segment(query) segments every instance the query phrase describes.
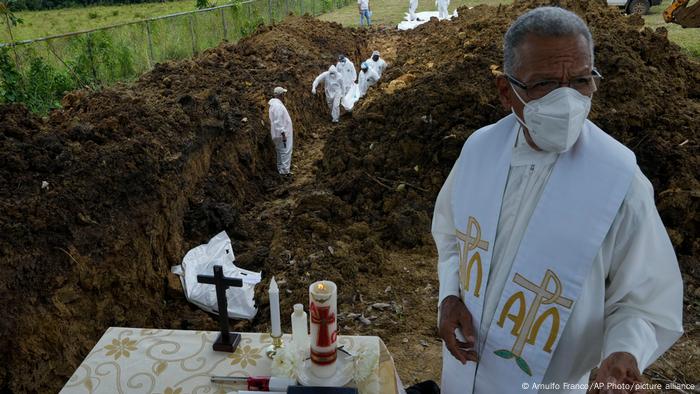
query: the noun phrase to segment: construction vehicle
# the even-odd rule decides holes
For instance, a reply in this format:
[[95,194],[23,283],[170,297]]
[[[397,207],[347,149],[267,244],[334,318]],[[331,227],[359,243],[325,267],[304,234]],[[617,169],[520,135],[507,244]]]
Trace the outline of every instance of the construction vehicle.
[[693,5],[688,6],[689,0],[673,0],[672,4],[664,10],[663,15],[665,22],[670,23],[676,23],[685,28],[690,27],[700,27],[700,0],[696,1]]
[[[700,27],[700,0],[696,0],[692,5],[688,6],[691,0],[675,0],[664,10],[663,15],[665,22],[678,24],[684,27]],[[620,7],[627,14],[633,14],[646,15],[651,7],[661,4],[661,0],[607,0],[607,5]]]
[[661,2],[661,0],[607,0],[607,4],[611,6],[615,6],[619,7],[623,9],[625,13],[630,14],[638,14],[642,15],[646,14],[651,6],[659,5]]

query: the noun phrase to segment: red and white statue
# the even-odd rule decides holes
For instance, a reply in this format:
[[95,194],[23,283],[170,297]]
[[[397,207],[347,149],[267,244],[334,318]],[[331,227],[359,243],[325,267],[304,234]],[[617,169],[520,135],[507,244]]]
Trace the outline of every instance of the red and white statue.
[[320,281],[312,284],[309,289],[310,333],[310,350],[312,365],[311,371],[316,376],[322,378],[332,377],[336,373],[337,343],[337,287],[334,282],[326,281]]

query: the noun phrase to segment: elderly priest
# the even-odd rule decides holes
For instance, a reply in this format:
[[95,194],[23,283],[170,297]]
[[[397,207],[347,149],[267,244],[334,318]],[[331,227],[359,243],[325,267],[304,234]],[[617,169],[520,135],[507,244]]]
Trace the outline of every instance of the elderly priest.
[[586,119],[601,76],[595,69],[592,33],[578,16],[560,8],[542,6],[519,17],[506,32],[504,46],[504,74],[496,79],[501,102],[512,114],[471,134],[437,198],[432,228],[439,255],[439,332],[444,341],[442,388],[444,394],[533,392],[586,392],[591,369],[599,367],[591,392],[634,392],[641,387],[641,372],[674,343],[682,333],[682,280],[672,246],[656,209],[651,184],[638,167],[633,153]]

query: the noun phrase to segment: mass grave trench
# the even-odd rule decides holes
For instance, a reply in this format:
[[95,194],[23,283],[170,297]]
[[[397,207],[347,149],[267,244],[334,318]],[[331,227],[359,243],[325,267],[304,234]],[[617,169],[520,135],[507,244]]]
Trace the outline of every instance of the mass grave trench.
[[[77,91],[63,98],[63,107],[41,120],[19,106],[1,106],[0,192],[0,290],[0,308],[7,313],[0,323],[1,348],[14,350],[0,354],[0,389],[15,392],[57,392],[109,326],[216,329],[215,319],[185,302],[177,282],[169,274],[170,266],[179,264],[186,251],[213,236],[212,227],[233,230],[241,221],[237,217],[210,227],[210,217],[197,221],[198,214],[213,206],[225,213],[245,212],[254,202],[263,201],[275,183],[274,152],[270,143],[266,103],[275,84],[289,88],[288,105],[303,145],[303,137],[321,118],[309,115],[323,111],[322,100],[309,100],[313,72],[324,70],[342,52],[354,56],[362,51],[362,33],[344,32],[338,24],[321,23],[309,17],[293,18],[273,27],[261,27],[256,34],[234,45],[223,44],[190,60],[162,63],[132,84],[122,84],[95,92]],[[249,234],[234,233],[234,242],[244,256],[247,243],[259,238],[253,227]],[[249,259],[250,269],[266,270],[265,256]],[[265,318],[248,325],[250,331]],[[330,30],[336,37],[325,37]]]

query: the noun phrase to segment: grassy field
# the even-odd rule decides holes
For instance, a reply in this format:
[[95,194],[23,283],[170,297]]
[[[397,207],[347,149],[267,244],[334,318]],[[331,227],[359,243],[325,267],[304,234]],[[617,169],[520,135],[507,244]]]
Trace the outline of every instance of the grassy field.
[[644,17],[646,26],[655,29],[662,26],[668,29],[669,39],[680,46],[689,54],[697,59],[700,59],[700,28],[683,28],[679,25],[675,24],[669,24],[664,22],[662,15],[663,10],[671,3],[671,0],[664,0],[661,5],[652,7],[649,14]]
[[[176,59],[186,58],[218,45],[223,40],[234,42],[254,31],[260,23],[267,23],[271,17],[279,22],[288,12],[298,12],[315,9],[316,13],[329,11],[337,3],[339,7],[348,4],[343,1],[301,0],[255,0],[244,4],[236,3],[230,6],[151,21],[117,26],[85,34],[65,36],[18,46],[12,49],[0,48],[0,103],[19,102],[25,103],[33,112],[42,113],[59,106],[59,102],[65,92],[86,86],[97,88],[109,85],[115,82],[132,80],[152,68],[155,63]],[[76,31],[112,25],[129,21],[108,18],[104,21],[89,17],[89,11],[109,9],[127,10],[131,16],[139,10],[150,9],[153,16],[164,13],[156,8],[158,4],[143,5],[112,7],[92,7],[87,9],[55,10],[51,13],[43,12],[25,13],[26,22],[17,31],[20,39],[48,34],[54,35],[71,30],[64,15],[68,13],[76,18],[85,17],[96,24],[82,24]],[[50,31],[30,30],[41,24],[35,18],[44,18],[43,25],[63,26]],[[168,8],[167,14],[172,14],[179,9]],[[128,12],[112,13],[112,18]],[[172,6],[176,3],[164,3],[160,6]],[[54,23],[49,20],[53,17],[59,17]],[[271,14],[268,9],[271,3]]]
[[[91,29],[163,15],[186,11],[191,11],[195,9],[195,0],[181,0],[179,1],[106,6],[99,6],[39,11],[28,11],[18,12],[15,14],[25,22],[12,30],[16,40],[31,39],[65,33]],[[9,38],[6,29],[1,29],[0,34],[0,41],[7,42]]]
[[[373,13],[372,20],[372,24],[389,24],[394,25],[403,20],[408,11],[408,0],[370,0],[370,4]],[[334,21],[349,26],[359,26],[359,16],[356,4],[319,16],[319,20]],[[510,1],[488,0],[451,0],[449,8],[450,14],[455,9],[462,6],[473,6],[481,4],[493,5],[497,5],[501,3],[510,3]],[[437,11],[435,4],[435,0],[419,0],[417,12],[428,11]]]
[[[181,0],[165,2],[108,6],[98,6],[82,8],[73,8],[45,11],[29,11],[16,13],[21,18],[26,22],[12,31],[17,40],[29,39],[64,33],[90,29],[180,12],[194,10],[195,0]],[[684,29],[678,25],[664,23],[661,13],[672,0],[664,0],[661,5],[652,7],[650,14],[644,17],[647,25],[653,29],[662,26],[668,29],[670,39],[678,44],[694,57],[700,58],[700,29]],[[408,4],[408,0],[373,0],[371,4],[373,9],[373,23],[386,24],[396,24],[404,18]],[[321,16],[322,20],[334,21],[351,26],[358,26],[359,17],[353,0],[351,5]],[[450,2],[450,11],[464,5],[471,6],[482,4],[496,5],[500,3],[509,3],[509,1],[491,0],[458,0]],[[419,0],[418,11],[435,10],[434,0]],[[6,30],[0,28],[0,42],[8,42],[9,38]]]
[[[185,58],[217,45],[224,39],[235,41],[253,30],[259,21],[268,21],[267,0],[257,0],[250,4],[202,12],[153,21],[147,26],[143,23],[123,25],[85,35],[56,38],[49,41],[17,46],[16,50],[24,69],[35,58],[41,58],[53,67],[62,68],[63,63],[71,65],[86,59],[91,69],[106,63],[115,58],[121,58],[123,63],[128,63],[130,70],[127,74],[134,77],[150,69],[154,63],[166,60]],[[182,1],[175,3],[163,3],[141,4],[129,6],[96,7],[24,13],[25,22],[13,31],[17,40],[98,28],[160,15],[169,14],[193,8],[194,1]],[[284,2],[293,0],[272,0],[274,18],[280,20],[284,12]],[[89,18],[89,14],[98,10],[106,14],[108,10],[121,10],[116,16],[113,11],[103,18]],[[100,70],[91,71],[97,80],[108,81],[122,78],[116,75],[112,78],[102,78]],[[77,28],[73,28],[72,19],[80,22]],[[55,26],[48,31],[46,26]],[[226,32],[223,24],[226,19]],[[158,6],[164,7],[160,12]],[[150,16],[145,14],[148,9]]]
[[[695,58],[700,60],[700,28],[685,29],[678,25],[664,23],[662,16],[663,11],[673,0],[664,0],[661,5],[652,7],[649,14],[644,17],[646,26],[655,29],[662,26],[668,29],[668,38],[683,48],[687,53]],[[386,24],[396,24],[402,20],[407,12],[408,0],[371,0],[371,6],[373,10],[373,23]],[[323,20],[334,21],[349,26],[359,26],[359,17],[356,5],[352,5],[318,17]],[[487,0],[458,0],[450,2],[449,12],[463,5],[471,6],[482,4],[497,5],[501,3],[506,4],[511,1]],[[423,11],[436,11],[435,0],[419,0],[418,12]]]
[[[182,12],[196,10],[195,0],[177,0],[151,3],[82,7],[40,11],[27,11],[17,12],[14,14],[25,21],[12,30],[14,37],[17,41],[88,30]],[[313,8],[317,14],[324,12],[336,2],[340,3],[345,0],[325,0],[325,8],[322,4],[324,0],[272,0],[273,8],[280,10],[284,9],[286,3],[296,12],[300,3],[304,2],[304,12],[310,12]],[[267,16],[267,0],[255,0],[252,8],[258,11],[262,15]],[[0,42],[10,42],[9,35],[4,25],[0,25]],[[232,4],[234,0],[210,0],[211,6]],[[281,18],[284,14],[277,12],[275,19]],[[240,5],[247,12],[248,5]]]

